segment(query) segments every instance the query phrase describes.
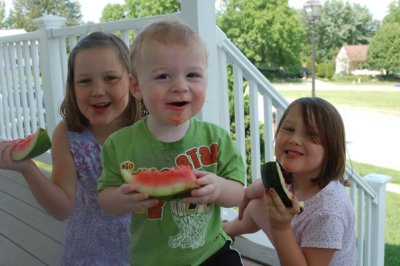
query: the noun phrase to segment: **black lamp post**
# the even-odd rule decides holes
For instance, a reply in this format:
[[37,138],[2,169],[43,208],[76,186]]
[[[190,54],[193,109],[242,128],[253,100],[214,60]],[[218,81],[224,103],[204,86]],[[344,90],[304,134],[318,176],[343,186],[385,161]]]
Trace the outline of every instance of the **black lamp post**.
[[312,43],[312,56],[311,60],[312,66],[312,97],[315,97],[315,45],[315,22],[318,17],[320,13],[321,5],[319,1],[320,0],[307,0],[305,4],[304,3],[304,8],[309,18],[311,23]]

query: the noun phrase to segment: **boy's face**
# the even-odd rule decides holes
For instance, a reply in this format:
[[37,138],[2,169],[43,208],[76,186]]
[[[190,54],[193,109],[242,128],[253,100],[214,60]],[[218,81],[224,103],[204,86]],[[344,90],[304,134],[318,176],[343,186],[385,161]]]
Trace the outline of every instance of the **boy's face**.
[[148,44],[144,45],[143,51],[140,55],[136,78],[134,78],[134,85],[132,91],[135,97],[143,100],[146,107],[149,112],[149,118],[164,125],[180,125],[199,112],[204,104],[207,84],[207,66],[205,50],[198,44],[194,42],[189,45],[177,44],[164,44],[149,40]]

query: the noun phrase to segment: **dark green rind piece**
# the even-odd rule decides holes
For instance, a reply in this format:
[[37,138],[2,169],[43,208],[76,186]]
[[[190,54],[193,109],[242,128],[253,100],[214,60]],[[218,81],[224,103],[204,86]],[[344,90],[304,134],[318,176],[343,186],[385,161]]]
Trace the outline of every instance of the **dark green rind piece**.
[[[286,187],[286,183],[282,173],[280,165],[277,161],[271,161],[261,165],[261,175],[264,187],[267,189],[272,188],[276,191],[285,206],[289,208],[293,206],[291,198],[291,194]],[[300,202],[300,211],[302,212],[304,209],[304,202]]]
[[162,200],[167,201],[171,201],[176,200],[187,197],[190,197],[190,193],[192,189],[175,194],[171,195],[159,196],[149,196],[149,198]]
[[11,159],[14,161],[20,161],[34,158],[42,154],[51,148],[51,141],[48,134],[46,130],[42,128],[38,128],[36,132],[34,134],[34,145],[31,150],[27,153],[23,155],[19,154],[13,154],[13,152],[11,152]]

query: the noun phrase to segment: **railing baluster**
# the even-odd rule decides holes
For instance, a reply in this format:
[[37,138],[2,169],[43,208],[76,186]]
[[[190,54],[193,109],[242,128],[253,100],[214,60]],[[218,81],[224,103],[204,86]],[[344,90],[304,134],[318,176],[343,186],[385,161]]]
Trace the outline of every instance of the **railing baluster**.
[[246,161],[245,138],[246,138],[245,134],[245,130],[244,123],[245,125],[244,116],[244,106],[243,83],[243,74],[241,68],[234,64],[233,65],[234,85],[233,83],[234,90],[234,95],[235,117],[235,128],[236,140],[239,150],[243,156],[243,160]]
[[358,189],[358,194],[357,215],[357,229],[358,227],[357,236],[357,251],[358,249],[357,259],[358,265],[363,265],[364,242],[365,240],[365,216],[364,218],[365,210],[364,212],[365,195],[364,191],[360,189]]
[[274,160],[274,151],[273,146],[274,134],[273,125],[274,125],[272,109],[272,103],[271,99],[268,95],[264,94],[263,96],[264,108],[264,143],[265,161],[270,161]]
[[256,83],[252,80],[249,81],[250,111],[250,125],[251,147],[251,165],[252,181],[260,177],[260,137],[259,127],[258,108],[258,87]]

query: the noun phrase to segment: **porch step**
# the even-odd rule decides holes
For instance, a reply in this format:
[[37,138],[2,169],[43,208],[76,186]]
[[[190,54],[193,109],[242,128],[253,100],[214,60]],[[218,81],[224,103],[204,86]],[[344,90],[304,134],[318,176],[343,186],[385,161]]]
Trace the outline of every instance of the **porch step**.
[[235,241],[233,247],[240,251],[243,260],[244,266],[260,266],[258,265],[267,266],[278,266],[280,265],[278,257],[274,249],[263,246],[259,244],[253,242],[243,237],[239,236],[235,238]]

